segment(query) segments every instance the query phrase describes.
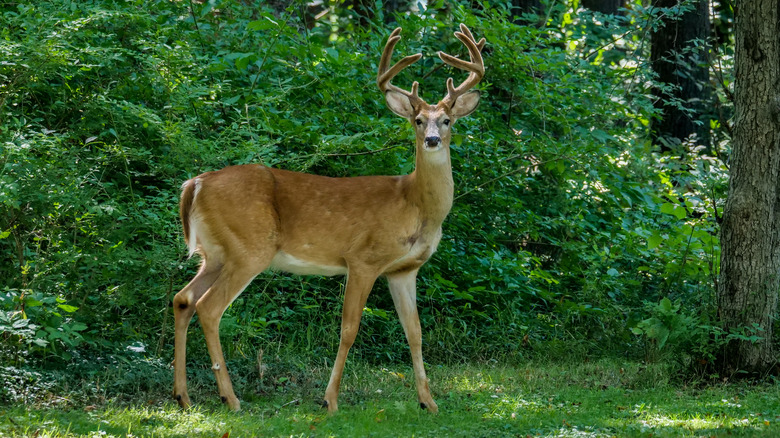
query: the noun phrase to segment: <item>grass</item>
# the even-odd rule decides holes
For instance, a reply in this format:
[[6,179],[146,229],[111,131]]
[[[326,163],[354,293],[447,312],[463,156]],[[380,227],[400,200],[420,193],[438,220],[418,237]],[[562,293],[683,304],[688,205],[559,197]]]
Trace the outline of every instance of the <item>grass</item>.
[[520,366],[480,365],[429,366],[429,378],[441,413],[432,415],[419,409],[409,369],[398,367],[390,369],[349,362],[339,401],[340,412],[330,417],[318,404],[329,371],[326,367],[298,370],[278,366],[261,375],[236,380],[244,409],[238,413],[229,412],[218,403],[216,392],[205,373],[196,372],[190,394],[197,406],[187,411],[179,410],[168,396],[169,387],[157,387],[131,395],[106,392],[88,401],[67,397],[48,396],[16,405],[0,405],[0,436],[61,437],[102,437],[125,436],[174,437],[329,436],[474,437],[619,437],[780,436],[780,389],[777,384],[722,383],[700,387],[671,384],[666,367],[609,361],[573,365],[533,363]]

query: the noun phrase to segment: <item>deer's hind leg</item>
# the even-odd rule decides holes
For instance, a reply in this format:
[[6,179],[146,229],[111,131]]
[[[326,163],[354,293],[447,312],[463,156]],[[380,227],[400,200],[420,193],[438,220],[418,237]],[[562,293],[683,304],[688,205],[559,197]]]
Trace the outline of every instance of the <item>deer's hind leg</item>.
[[275,222],[272,210],[266,208],[267,217],[258,212],[257,218],[266,217],[259,223],[271,225],[267,227],[242,228],[234,226],[222,227],[223,232],[221,236],[218,250],[221,254],[222,266],[218,275],[206,293],[194,304],[203,330],[211,362],[211,368],[214,373],[222,402],[235,411],[240,410],[240,403],[233,390],[224,357],[219,335],[219,327],[222,316],[226,309],[243,291],[255,277],[269,267],[277,251],[276,237],[278,232],[274,226]]
[[267,268],[270,264],[273,254],[269,254],[264,263],[247,264],[234,260],[223,267],[220,274],[207,293],[200,298],[195,305],[204,334],[212,366],[222,402],[229,406],[234,411],[240,410],[240,403],[233,390],[224,357],[219,336],[219,326],[223,313],[234,300],[246,287],[254,277]]
[[219,263],[208,263],[205,259],[197,275],[176,295],[173,300],[175,327],[174,378],[173,396],[183,409],[192,406],[187,392],[186,371],[186,344],[188,327],[195,312],[195,304],[214,283],[219,276],[222,268]]
[[256,275],[267,269],[278,250],[280,230],[280,222],[275,206],[273,176],[261,166],[235,166],[199,177],[200,184],[193,203],[195,228],[200,251],[209,263],[211,257],[221,261],[220,272],[208,289],[194,304],[203,330],[214,374],[222,401],[234,410],[240,410],[240,404],[233,390],[224,357],[219,335],[219,327],[222,316],[226,309],[242,292]]

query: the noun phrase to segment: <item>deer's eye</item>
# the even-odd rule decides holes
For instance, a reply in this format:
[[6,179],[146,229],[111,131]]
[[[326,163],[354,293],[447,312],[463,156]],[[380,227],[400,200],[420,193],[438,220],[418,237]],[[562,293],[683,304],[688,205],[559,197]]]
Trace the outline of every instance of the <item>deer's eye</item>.
[[443,122],[443,124],[448,126],[450,123],[450,119],[445,119]]
[[423,123],[421,119],[420,120],[419,118],[415,120],[416,125],[422,125],[422,123]]

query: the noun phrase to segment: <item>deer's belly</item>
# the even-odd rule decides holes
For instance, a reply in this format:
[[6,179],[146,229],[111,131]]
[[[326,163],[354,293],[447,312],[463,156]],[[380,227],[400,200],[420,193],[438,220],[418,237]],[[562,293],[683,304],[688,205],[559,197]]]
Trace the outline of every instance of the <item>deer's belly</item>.
[[280,251],[274,256],[269,269],[287,272],[299,275],[316,275],[333,276],[346,274],[347,270],[345,266],[340,266],[324,265],[312,262],[293,256],[282,251]]

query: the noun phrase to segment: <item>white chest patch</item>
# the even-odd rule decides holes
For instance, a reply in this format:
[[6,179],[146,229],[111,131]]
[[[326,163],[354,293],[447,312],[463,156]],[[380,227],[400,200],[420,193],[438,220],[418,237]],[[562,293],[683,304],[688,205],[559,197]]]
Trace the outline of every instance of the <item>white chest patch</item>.
[[439,145],[433,148],[423,147],[423,153],[425,153],[425,161],[435,164],[442,164],[448,162],[448,154],[443,145],[439,144]]
[[320,265],[303,260],[281,251],[279,251],[272,260],[270,267],[273,270],[283,271],[299,275],[319,275],[328,276],[345,275],[347,271],[346,267],[338,266],[334,266]]

